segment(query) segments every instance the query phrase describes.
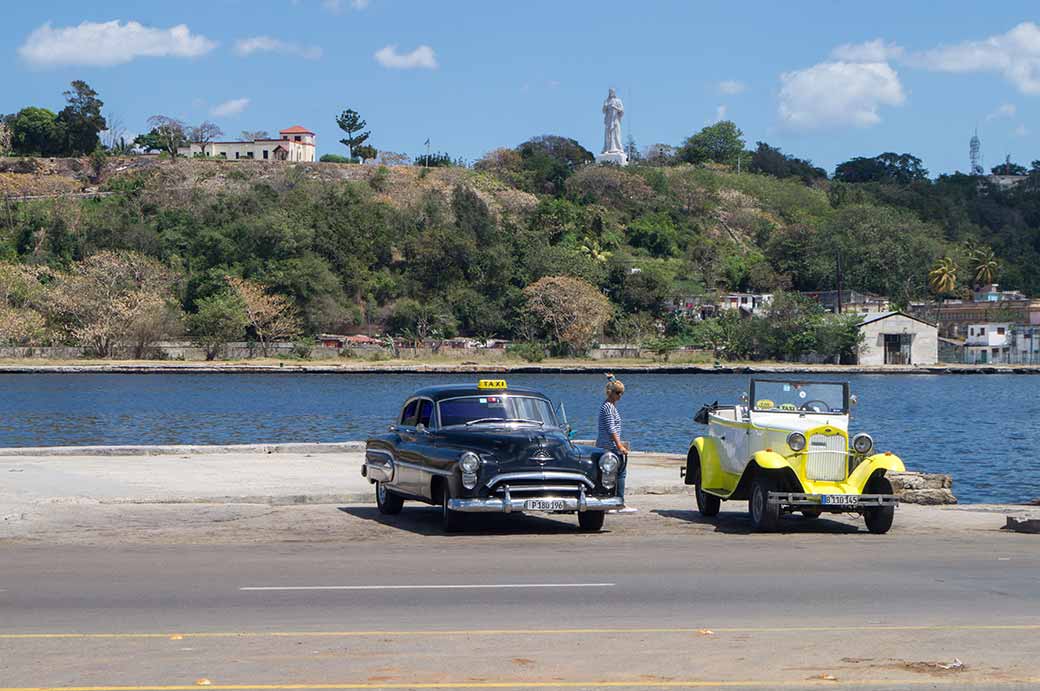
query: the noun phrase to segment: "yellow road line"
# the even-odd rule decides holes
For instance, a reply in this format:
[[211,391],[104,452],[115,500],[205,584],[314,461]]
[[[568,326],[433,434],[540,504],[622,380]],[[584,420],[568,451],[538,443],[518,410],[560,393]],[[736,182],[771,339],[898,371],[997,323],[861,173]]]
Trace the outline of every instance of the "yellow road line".
[[998,681],[988,680],[973,682],[958,678],[942,679],[927,677],[923,678],[855,680],[735,680],[731,681],[711,680],[686,680],[650,681],[636,680],[616,681],[594,680],[565,682],[555,681],[396,683],[307,683],[213,684],[202,687],[195,685],[163,685],[48,687],[0,687],[0,691],[197,691],[201,688],[219,691],[305,691],[371,689],[526,689],[559,688],[726,688],[741,687],[748,688],[863,687],[873,688],[887,686],[956,686],[960,687],[981,686],[988,688],[1003,686],[1040,683],[1040,677]]
[[[345,631],[254,631],[232,632],[186,632],[182,631],[107,633],[98,632],[0,633],[0,640],[51,639],[136,639],[167,638],[174,635],[190,638],[308,638],[445,636],[570,635],[611,634],[701,634],[707,627],[692,628],[680,627],[653,627],[649,628],[572,628],[550,629],[516,629]],[[807,632],[875,632],[954,631],[1039,631],[1040,624],[958,625],[932,625],[798,626],[776,627],[710,627],[714,633],[784,633]]]

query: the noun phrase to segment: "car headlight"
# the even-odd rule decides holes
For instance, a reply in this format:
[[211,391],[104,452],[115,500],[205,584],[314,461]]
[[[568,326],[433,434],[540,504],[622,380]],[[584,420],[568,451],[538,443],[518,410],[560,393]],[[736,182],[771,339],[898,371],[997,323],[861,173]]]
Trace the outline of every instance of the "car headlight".
[[601,480],[602,484],[605,488],[610,489],[614,487],[616,483],[616,477],[620,464],[620,460],[618,456],[611,452],[605,452],[600,458],[599,465],[601,472]]
[[803,433],[797,432],[792,432],[787,437],[786,442],[790,449],[795,452],[800,452],[806,448],[806,439]]
[[873,449],[874,443],[872,438],[869,434],[863,433],[859,433],[853,438],[852,443],[854,449],[857,453],[865,455]]
[[470,474],[474,474],[480,469],[481,461],[478,455],[472,452],[465,452],[460,456],[459,465],[463,473]]

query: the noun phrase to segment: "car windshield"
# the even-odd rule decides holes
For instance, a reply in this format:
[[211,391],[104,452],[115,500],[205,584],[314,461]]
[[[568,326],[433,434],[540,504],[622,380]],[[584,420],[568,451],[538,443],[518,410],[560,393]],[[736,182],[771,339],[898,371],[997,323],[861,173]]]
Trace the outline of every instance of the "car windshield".
[[751,391],[753,409],[757,411],[787,412],[847,413],[847,385],[841,383],[752,380]]
[[492,424],[504,422],[514,422],[557,427],[556,418],[550,402],[541,398],[503,394],[467,396],[439,401],[440,422],[441,426]]

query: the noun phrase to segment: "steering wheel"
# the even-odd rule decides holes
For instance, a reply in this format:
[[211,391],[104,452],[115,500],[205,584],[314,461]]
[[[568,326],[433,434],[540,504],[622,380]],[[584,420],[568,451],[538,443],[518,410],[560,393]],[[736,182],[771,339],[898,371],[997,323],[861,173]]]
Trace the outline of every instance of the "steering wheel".
[[830,407],[826,401],[815,399],[804,402],[800,405],[799,409],[803,411],[816,412],[820,413],[829,411]]

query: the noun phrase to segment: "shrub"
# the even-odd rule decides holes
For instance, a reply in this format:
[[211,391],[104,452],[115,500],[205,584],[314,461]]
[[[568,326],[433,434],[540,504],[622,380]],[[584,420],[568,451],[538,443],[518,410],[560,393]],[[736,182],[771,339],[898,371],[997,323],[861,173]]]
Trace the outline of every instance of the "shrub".
[[319,162],[328,163],[350,163],[355,162],[350,158],[336,154],[324,154],[319,158]]
[[507,352],[520,358],[528,362],[540,362],[545,359],[546,349],[544,343],[532,342],[522,342],[520,343],[514,343],[507,346]]

